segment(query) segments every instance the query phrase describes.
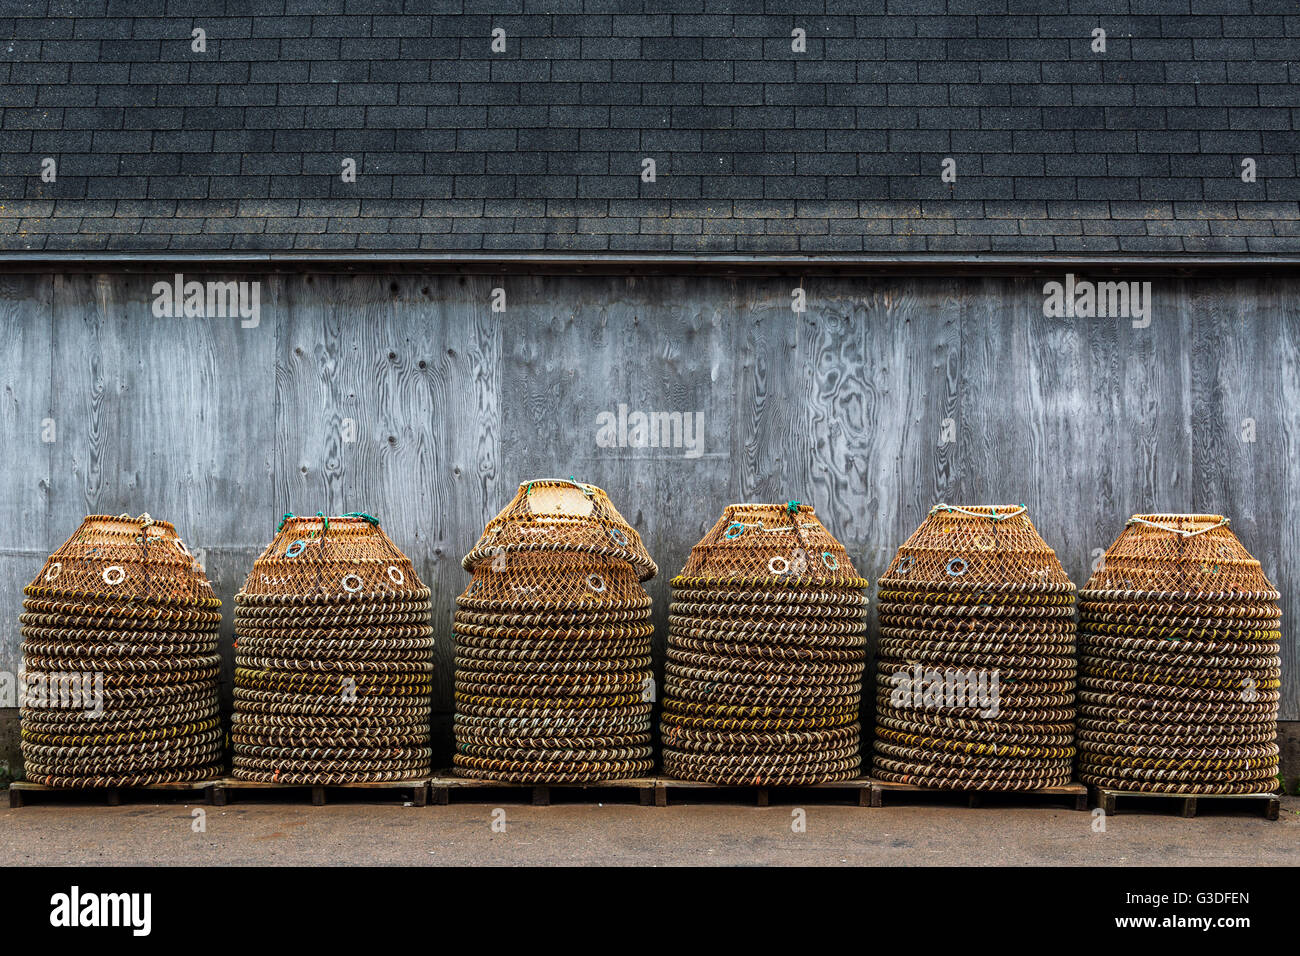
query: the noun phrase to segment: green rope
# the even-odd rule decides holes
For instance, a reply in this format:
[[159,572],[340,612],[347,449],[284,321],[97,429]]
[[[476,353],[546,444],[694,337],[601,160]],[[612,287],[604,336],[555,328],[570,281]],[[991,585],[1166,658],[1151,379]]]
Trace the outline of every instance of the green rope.
[[343,515],[340,517],[349,518],[358,518],[366,521],[377,528],[380,523],[378,519],[365,512],[351,512]]
[[788,513],[792,515],[797,512],[801,504],[801,502],[797,500],[789,500],[786,505]]
[[[359,518],[369,523],[373,526],[379,527],[380,523],[378,519],[365,512],[350,512],[336,517],[349,518]],[[290,512],[286,512],[277,526],[277,532],[282,531],[287,521],[298,516]],[[322,534],[328,531],[330,518],[323,512],[319,510],[316,514],[323,522]]]

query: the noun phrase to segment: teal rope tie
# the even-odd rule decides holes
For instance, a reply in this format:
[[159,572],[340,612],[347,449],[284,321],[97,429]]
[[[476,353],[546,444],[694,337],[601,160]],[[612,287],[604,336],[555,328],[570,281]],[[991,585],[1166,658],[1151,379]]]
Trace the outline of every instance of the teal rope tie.
[[787,510],[790,515],[794,515],[798,510],[801,504],[801,502],[797,500],[791,500],[786,503]]
[[365,512],[351,512],[340,516],[346,518],[358,518],[366,521],[373,526],[378,527],[380,523],[378,519]]
[[[354,518],[363,520],[378,528],[380,524],[378,519],[366,512],[350,512],[339,516],[343,518]],[[295,513],[285,512],[277,527],[277,533],[282,531],[287,521],[296,517]],[[322,534],[328,531],[330,518],[323,512],[319,511],[315,514],[323,522]]]

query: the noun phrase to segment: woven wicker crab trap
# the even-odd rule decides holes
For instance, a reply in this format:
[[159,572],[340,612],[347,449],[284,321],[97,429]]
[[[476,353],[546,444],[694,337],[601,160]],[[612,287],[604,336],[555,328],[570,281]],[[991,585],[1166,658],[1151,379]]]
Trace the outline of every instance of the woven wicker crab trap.
[[605,492],[596,486],[569,479],[545,479],[522,483],[515,497],[486,527],[480,539],[461,562],[467,571],[472,571],[486,559],[525,554],[585,554],[619,560],[634,567],[641,582],[654,577],[658,570],[637,533],[616,509]]
[[433,661],[430,590],[420,582],[412,565],[370,515],[356,513],[335,517],[286,515],[271,543],[257,560],[236,600],[236,662],[232,726],[233,776],[243,780],[320,785],[409,780],[431,774],[430,720]]
[[873,775],[880,780],[943,789],[1025,790],[1065,785],[1072,777],[1076,676],[1075,589],[1054,553],[1031,524],[1024,506],[959,506],[939,504],[902,547],[878,583],[877,608],[880,631]]
[[674,578],[661,728],[664,770],[670,777],[728,785],[808,784],[855,777],[861,772],[859,708],[866,654],[866,581],[859,577],[843,546],[824,528],[811,507],[792,501],[785,504],[742,504],[728,506],[719,520],[692,551],[682,573]]
[[145,516],[92,515],[47,561],[25,593],[21,623],[24,689],[21,704],[21,747],[28,781],[56,787],[112,787],[206,780],[220,774],[223,748],[218,714],[220,604],[203,571],[170,523]]
[[1080,777],[1084,782],[1111,789],[1164,793],[1231,794],[1273,792],[1280,759],[1276,731],[1280,694],[1281,596],[1220,515],[1148,514],[1132,516],[1080,594],[1080,666],[1079,751]]
[[570,479],[523,482],[514,500],[491,523],[463,563],[473,578],[457,602],[454,624],[456,651],[455,768],[463,776],[523,783],[574,783],[633,777],[651,770],[651,600],[641,583],[658,571],[637,535],[599,488]]

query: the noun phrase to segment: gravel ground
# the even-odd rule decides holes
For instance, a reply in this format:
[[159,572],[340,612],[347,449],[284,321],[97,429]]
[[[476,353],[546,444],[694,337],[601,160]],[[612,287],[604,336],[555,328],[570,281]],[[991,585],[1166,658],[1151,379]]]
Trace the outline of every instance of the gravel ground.
[[[753,807],[715,804],[685,804],[660,808],[631,805],[559,804],[543,808],[516,804],[466,803],[418,808],[375,802],[312,806],[299,803],[235,803],[221,808],[176,802],[131,804],[117,807],[45,802],[0,811],[0,865],[200,864],[204,865],[345,864],[420,865],[455,864],[503,865],[630,864],[648,865],[745,864],[871,866],[1029,864],[1062,865],[1300,865],[1300,797],[1283,799],[1281,818],[1274,823],[1247,812],[1210,812],[1193,819],[1134,810],[1107,818],[1105,832],[1095,832],[1092,813],[1034,806],[991,806],[975,809],[949,804],[863,808],[835,805]],[[805,832],[795,832],[796,809],[804,810]]]

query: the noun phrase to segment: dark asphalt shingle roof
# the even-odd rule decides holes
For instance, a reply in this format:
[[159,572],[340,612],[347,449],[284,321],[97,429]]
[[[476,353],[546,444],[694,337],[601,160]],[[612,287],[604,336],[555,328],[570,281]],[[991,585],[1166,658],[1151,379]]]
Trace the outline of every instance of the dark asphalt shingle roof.
[[[1294,0],[490,0],[214,0],[87,0],[79,2],[0,0],[0,251],[423,250],[445,252],[586,251],[763,253],[1300,253],[1300,5]],[[958,164],[955,184],[941,181],[941,163],[950,156]],[[1089,48],[1097,26],[1107,30],[1106,54]],[[491,31],[506,30],[506,52],[491,53]],[[1258,181],[1241,182],[1241,162],[1255,159]],[[791,51],[794,28],[807,31],[807,52]],[[206,31],[207,52],[190,50],[195,27]],[[58,163],[55,183],[40,178],[47,156]],[[356,182],[341,181],[341,162],[356,161]],[[640,179],[645,158],[656,160],[656,181]]]

